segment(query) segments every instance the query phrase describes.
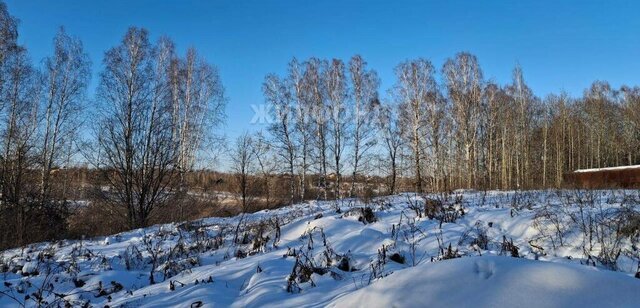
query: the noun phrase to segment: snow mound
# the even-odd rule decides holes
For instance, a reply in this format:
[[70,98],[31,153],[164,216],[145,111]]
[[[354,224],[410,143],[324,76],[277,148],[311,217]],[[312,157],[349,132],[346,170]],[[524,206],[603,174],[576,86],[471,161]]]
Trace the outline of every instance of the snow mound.
[[485,256],[462,258],[426,264],[398,271],[375,283],[339,298],[329,306],[336,307],[637,307],[640,302],[640,280],[614,272],[604,271],[585,266],[536,261],[514,258]]

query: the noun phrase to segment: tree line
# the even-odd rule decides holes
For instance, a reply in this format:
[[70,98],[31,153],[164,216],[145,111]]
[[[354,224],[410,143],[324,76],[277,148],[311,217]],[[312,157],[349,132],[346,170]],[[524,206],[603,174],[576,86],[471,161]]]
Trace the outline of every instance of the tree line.
[[[477,57],[467,52],[461,52],[448,59],[439,70],[426,58],[406,60],[395,67],[395,83],[384,100],[380,98],[379,77],[358,54],[349,60],[311,58],[302,62],[292,58],[283,77],[272,74],[266,76],[263,85],[264,98],[273,114],[269,122],[269,141],[274,159],[280,162],[276,170],[290,175],[289,198],[291,202],[312,198],[326,199],[353,196],[358,177],[380,176],[386,179],[384,188],[376,187],[378,194],[392,194],[398,191],[398,178],[411,179],[412,186],[402,188],[420,193],[464,188],[475,189],[531,189],[563,186],[563,174],[578,169],[637,164],[640,144],[640,88],[625,86],[615,89],[605,81],[596,81],[577,99],[565,93],[536,96],[526,82],[522,68],[517,65],[513,70],[511,82],[504,85],[485,79]],[[343,185],[345,175],[349,176],[352,185]],[[313,182],[307,180],[309,174],[315,175]]]

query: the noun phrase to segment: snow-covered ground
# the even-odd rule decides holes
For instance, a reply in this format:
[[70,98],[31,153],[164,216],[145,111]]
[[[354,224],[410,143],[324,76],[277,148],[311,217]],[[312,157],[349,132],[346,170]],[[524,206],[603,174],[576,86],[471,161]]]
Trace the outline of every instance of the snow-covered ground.
[[406,194],[375,199],[368,203],[350,199],[337,201],[313,202],[229,218],[211,218],[186,223],[155,226],[91,240],[42,243],[3,252],[0,258],[1,284],[0,306],[41,306],[148,307],[246,307],[263,306],[282,307],[319,306],[355,307],[522,306],[541,307],[590,306],[631,307],[640,302],[640,279],[636,279],[640,254],[636,247],[639,235],[636,226],[640,199],[637,191],[491,192],[462,191],[447,196]]
[[543,262],[503,257],[485,256],[446,260],[431,264],[422,264],[408,270],[399,271],[385,279],[339,298],[334,302],[336,307],[524,307],[636,307],[640,301],[639,282],[616,273],[596,270],[585,266]]

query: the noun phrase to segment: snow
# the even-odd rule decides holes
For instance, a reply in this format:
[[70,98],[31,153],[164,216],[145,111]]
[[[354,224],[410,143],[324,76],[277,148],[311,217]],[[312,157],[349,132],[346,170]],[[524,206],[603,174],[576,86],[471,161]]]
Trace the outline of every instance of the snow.
[[454,259],[433,263],[428,263],[399,271],[373,284],[339,298],[329,305],[333,307],[520,307],[524,306],[547,307],[636,307],[640,301],[640,280],[610,272],[578,265],[535,261],[516,258],[485,256]]
[[[466,190],[458,191],[445,202],[458,217],[455,221],[445,222],[417,216],[414,207],[422,208],[423,196],[405,194],[375,199],[367,204],[355,199],[322,202],[315,201],[228,218],[208,218],[192,222],[161,225],[88,240],[69,240],[52,243],[40,243],[0,253],[0,307],[37,306],[38,297],[54,306],[75,305],[122,307],[258,307],[334,306],[338,307],[387,306],[407,307],[420,306],[521,306],[554,307],[571,305],[625,307],[639,301],[640,279],[633,278],[638,268],[637,244],[627,237],[619,242],[620,256],[614,265],[604,263],[600,257],[607,248],[595,243],[588,258],[584,252],[585,238],[578,225],[572,223],[569,215],[618,215],[623,210],[637,210],[638,191],[586,191],[484,192]],[[289,277],[298,262],[317,268],[305,281],[298,279],[287,293]],[[364,206],[370,207],[376,215],[376,222],[364,223],[360,217]],[[572,200],[593,200],[593,207],[582,209],[566,204]],[[513,253],[502,247],[513,242],[519,258],[507,257]],[[457,258],[445,261],[448,247]],[[239,226],[239,244],[234,244],[235,230]],[[405,263],[398,263],[396,257],[404,257]],[[149,279],[153,268],[154,285]],[[442,198],[430,194],[427,198]]]
[[22,267],[21,271],[22,275],[27,275],[34,274],[38,272],[38,263],[35,261],[29,261],[31,262],[26,262]]

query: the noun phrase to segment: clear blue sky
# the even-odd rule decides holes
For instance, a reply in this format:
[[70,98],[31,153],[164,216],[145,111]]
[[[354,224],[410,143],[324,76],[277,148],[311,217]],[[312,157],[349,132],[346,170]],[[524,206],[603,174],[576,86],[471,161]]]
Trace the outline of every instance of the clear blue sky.
[[230,138],[245,130],[260,129],[249,124],[253,114],[250,105],[262,103],[261,83],[267,72],[283,73],[289,60],[294,56],[303,59],[312,56],[327,58],[336,57],[347,60],[353,54],[360,53],[381,76],[383,96],[394,81],[393,69],[396,64],[408,58],[427,57],[439,68],[446,58],[461,50],[477,54],[486,78],[505,84],[510,80],[512,67],[519,62],[524,69],[525,79],[539,96],[563,90],[577,96],[595,79],[607,80],[617,87],[622,84],[640,84],[640,1],[390,1],[386,3],[379,1],[209,1],[113,0],[107,1],[55,0],[6,0],[10,13],[20,19],[20,41],[27,46],[34,60],[38,60],[51,52],[51,41],[58,27],[64,25],[68,33],[81,37],[94,64],[93,92],[104,51],[118,43],[128,27],[133,25],[147,28],[155,39],[162,34],[170,35],[182,52],[191,45],[219,68],[229,101],[227,130]]

